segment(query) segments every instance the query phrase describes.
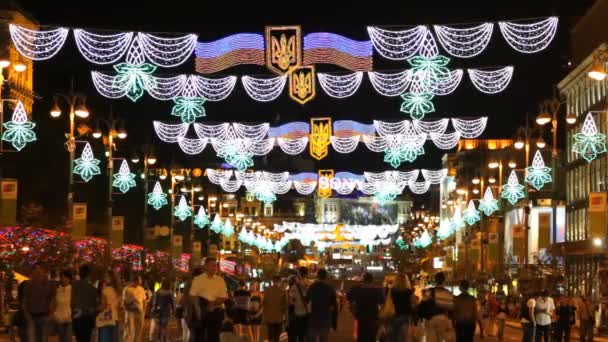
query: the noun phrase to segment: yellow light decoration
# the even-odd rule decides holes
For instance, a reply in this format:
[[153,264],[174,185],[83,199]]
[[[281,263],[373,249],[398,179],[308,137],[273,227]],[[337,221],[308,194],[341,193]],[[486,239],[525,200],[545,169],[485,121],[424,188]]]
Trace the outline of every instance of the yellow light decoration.
[[266,60],[266,66],[272,71],[278,74],[283,75],[290,72],[291,68],[301,65],[302,57],[302,47],[301,26],[267,26],[265,32]]
[[323,198],[327,198],[332,196],[332,191],[331,182],[334,176],[334,169],[326,169],[324,170],[318,170],[318,183],[317,192],[319,196]]
[[309,66],[302,66],[294,67],[290,70],[289,77],[289,96],[295,101],[301,104],[304,104],[316,97],[316,84],[315,67],[311,65]]
[[331,118],[313,118],[310,120],[311,124],[311,132],[309,138],[310,154],[314,159],[320,160],[326,157],[328,153],[328,147],[331,143],[330,138],[332,134],[332,122]]

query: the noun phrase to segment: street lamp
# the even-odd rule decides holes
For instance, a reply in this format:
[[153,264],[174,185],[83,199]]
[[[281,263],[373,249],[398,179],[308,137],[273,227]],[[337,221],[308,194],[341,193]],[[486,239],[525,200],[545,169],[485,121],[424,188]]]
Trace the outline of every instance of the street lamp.
[[517,163],[514,160],[510,160],[508,163],[509,168],[513,169],[517,167]]
[[518,137],[516,141],[514,143],[514,147],[517,149],[522,149],[525,145],[525,141],[520,137]]
[[576,123],[577,119],[576,115],[573,113],[571,112],[566,115],[566,122],[571,125],[575,123]]
[[540,149],[542,149],[546,147],[546,142],[542,139],[544,138],[540,137],[539,138],[536,142],[536,146]]
[[60,117],[62,112],[58,102],[62,99],[69,108],[69,129],[65,146],[69,153],[69,172],[67,198],[67,221],[71,223],[73,216],[73,187],[74,179],[73,174],[75,154],[75,137],[74,133],[75,129],[75,117],[77,116],[83,118],[88,116],[89,112],[86,106],[86,95],[74,91],[73,79],[70,84],[70,90],[66,93],[56,93],[54,96],[54,103],[50,113],[51,117],[56,118]]
[[[106,154],[108,160],[107,164],[108,186],[108,194],[107,211],[108,229],[110,229],[112,220],[112,202],[114,166],[113,165],[113,152],[115,149],[114,139],[117,138],[122,140],[126,138],[126,132],[124,129],[124,120],[119,118],[115,119],[111,111],[108,119],[101,118],[97,119],[95,129],[92,134],[94,138],[99,139],[103,137],[103,132],[100,125],[104,125],[108,132],[106,137],[103,141],[104,145],[107,149]],[[111,235],[109,231],[107,235]]]
[[593,241],[593,245],[596,247],[601,247],[603,244],[603,242],[601,238],[594,238]]
[[480,183],[480,181],[479,177],[476,177],[472,179],[472,183],[476,185]]
[[605,64],[604,55],[607,53],[604,51],[605,52],[601,52],[595,56],[594,57],[594,62],[593,66],[588,73],[588,76],[593,79],[597,81],[603,81],[606,77],[608,75],[605,68]]
[[499,167],[499,163],[496,161],[491,161],[488,165],[488,166],[490,169],[494,169]]

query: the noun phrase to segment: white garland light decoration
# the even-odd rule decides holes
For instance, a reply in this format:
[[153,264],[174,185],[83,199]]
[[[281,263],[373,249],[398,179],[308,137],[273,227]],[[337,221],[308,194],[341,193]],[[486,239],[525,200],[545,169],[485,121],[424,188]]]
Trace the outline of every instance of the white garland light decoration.
[[51,58],[56,55],[63,46],[70,30],[66,28],[58,28],[44,31],[40,30],[32,30],[13,24],[9,24],[9,31],[13,44],[20,54],[32,60],[46,60]]
[[77,47],[84,58],[93,63],[98,64],[110,64],[119,60],[125,53],[145,56],[147,60],[158,66],[167,67],[174,67],[183,63],[189,58],[193,51],[197,41],[198,36],[194,34],[190,34],[174,37],[163,37],[141,32],[136,33],[132,32],[105,34],[99,34],[93,33],[80,29],[75,29],[74,34]]
[[369,26],[367,30],[374,47],[379,54],[388,59],[395,60],[403,60],[412,56],[418,52],[428,30],[425,26],[417,26],[413,28],[399,31],[392,31],[379,28],[380,27]]
[[467,69],[469,76],[475,88],[484,93],[489,94],[495,94],[503,91],[507,87],[511,80],[514,70],[512,66],[508,66],[499,69],[493,70]]
[[535,53],[545,49],[550,44],[554,37],[557,30],[558,21],[558,17],[550,17],[543,20],[527,24],[523,24],[515,22],[501,21],[499,24],[500,31],[507,42],[512,48],[519,52],[526,53]]
[[426,193],[429,190],[431,183],[430,181],[413,182],[413,181],[408,183],[411,192],[415,194],[422,194]]
[[455,130],[460,132],[461,138],[470,139],[474,139],[478,137],[482,134],[485,129],[487,122],[487,117],[481,117],[481,118],[469,120],[453,118],[451,120]]
[[264,79],[260,78],[256,78],[249,76],[243,76],[241,79],[243,86],[248,95],[256,101],[267,102],[275,100],[282,92],[285,86],[287,78],[286,76],[280,76],[272,78],[268,78]]
[[344,98],[353,95],[358,89],[363,78],[363,72],[357,72],[347,75],[333,75],[322,73],[317,74],[319,84],[325,93],[335,98]]
[[434,25],[434,29],[439,42],[446,51],[454,57],[469,58],[479,55],[487,46],[490,41],[492,35],[494,24],[492,23],[483,23],[474,27],[460,28],[441,25]]
[[437,147],[441,149],[446,150],[456,147],[459,142],[462,134],[458,131],[453,132],[445,134],[441,133],[430,133],[429,136],[430,138]]
[[375,90],[380,94],[384,96],[393,97],[399,96],[407,91],[412,81],[412,74],[411,70],[407,69],[396,73],[384,73],[372,71],[367,73],[370,81]]

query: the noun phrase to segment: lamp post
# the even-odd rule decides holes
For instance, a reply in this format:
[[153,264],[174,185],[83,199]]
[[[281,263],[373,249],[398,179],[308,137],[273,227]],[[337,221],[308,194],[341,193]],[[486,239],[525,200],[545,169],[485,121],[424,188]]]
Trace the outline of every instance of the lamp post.
[[[142,223],[141,236],[137,236],[143,244],[146,229],[148,228],[148,187],[148,166],[156,165],[157,159],[152,149],[149,145],[145,145],[142,149],[143,155],[143,172],[141,176],[144,184],[143,216]],[[138,164],[140,160],[136,150],[131,157],[131,162],[134,164]]]
[[3,96],[2,92],[4,84],[4,83],[9,81],[8,77],[4,78],[4,70],[8,68],[12,65],[13,67],[13,71],[14,71],[19,73],[24,71],[28,68],[27,67],[24,63],[20,62],[17,62],[12,64],[10,60],[9,61],[8,56],[2,56],[4,57],[0,57],[0,100],[2,100]]
[[[558,116],[560,108],[565,102],[560,101],[555,95],[552,99],[548,99],[542,102],[540,108],[541,109],[536,119],[536,123],[542,127],[551,121],[552,135],[552,161],[551,161],[553,177],[551,194],[552,214],[552,226],[553,244],[557,244],[557,189],[558,183],[557,179],[558,153],[557,141],[558,123]],[[576,116],[571,113],[567,113],[565,119],[566,123],[573,124],[576,122]],[[552,261],[553,268],[557,266],[557,261],[555,257],[555,252]]]
[[54,104],[50,112],[51,117],[56,118],[61,117],[62,111],[59,105],[61,99],[68,107],[69,117],[69,130],[67,134],[67,139],[65,146],[69,153],[69,172],[67,198],[67,221],[72,225],[73,215],[73,186],[74,180],[73,173],[75,154],[75,137],[74,133],[75,127],[75,117],[83,118],[87,118],[90,114],[86,106],[86,95],[74,91],[74,83],[72,78],[70,85],[70,90],[66,93],[56,93],[54,96]]
[[184,246],[188,246],[188,249],[184,252],[192,251],[192,245],[194,234],[194,215],[196,215],[195,210],[195,199],[198,193],[202,192],[202,186],[193,184],[192,183],[190,188],[182,187],[180,190],[181,193],[190,195],[190,202],[192,213],[192,217],[190,221],[190,232],[189,230],[187,245],[184,241]]
[[[112,209],[113,177],[114,171],[113,160],[113,152],[115,148],[114,139],[117,138],[122,140],[127,138],[127,133],[124,127],[124,120],[120,119],[115,119],[110,112],[110,116],[107,120],[102,118],[96,120],[96,127],[92,134],[95,139],[99,139],[103,137],[103,141],[104,145],[107,149],[106,153],[107,161],[108,189],[107,215],[108,229],[109,229],[108,236],[111,237],[112,213]],[[107,135],[104,136],[103,131],[100,129],[103,124],[107,130]]]

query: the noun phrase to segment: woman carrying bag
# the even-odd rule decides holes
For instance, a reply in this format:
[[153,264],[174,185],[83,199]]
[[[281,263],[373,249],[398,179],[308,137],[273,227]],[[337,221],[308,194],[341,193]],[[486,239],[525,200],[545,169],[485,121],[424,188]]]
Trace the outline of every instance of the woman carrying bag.
[[120,288],[119,282],[117,277],[113,272],[109,271],[104,274],[103,281],[101,285],[101,302],[99,310],[99,313],[96,318],[96,326],[98,329],[98,338],[99,342],[111,342],[118,341],[118,311],[120,300],[119,298]]

